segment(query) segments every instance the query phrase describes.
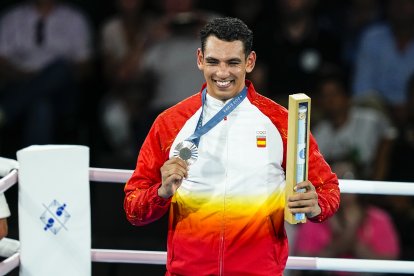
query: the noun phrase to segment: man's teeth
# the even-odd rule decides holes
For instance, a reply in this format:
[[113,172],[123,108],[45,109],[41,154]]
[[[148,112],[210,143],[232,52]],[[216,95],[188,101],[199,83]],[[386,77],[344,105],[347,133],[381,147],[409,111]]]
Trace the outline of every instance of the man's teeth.
[[220,86],[226,86],[230,84],[230,81],[217,81],[217,84]]

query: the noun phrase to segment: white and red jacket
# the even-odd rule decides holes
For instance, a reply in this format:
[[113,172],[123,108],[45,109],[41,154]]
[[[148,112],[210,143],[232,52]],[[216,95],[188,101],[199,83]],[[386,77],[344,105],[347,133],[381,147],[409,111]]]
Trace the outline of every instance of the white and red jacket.
[[[198,160],[190,166],[188,175],[172,199],[164,199],[158,196],[157,191],[161,184],[160,167],[171,157],[175,145],[189,137],[195,130],[201,111],[201,92],[183,101],[159,115],[152,127],[141,149],[135,171],[125,186],[126,195],[124,205],[128,220],[135,225],[144,225],[158,219],[170,209],[168,241],[167,275],[281,275],[285,267],[288,255],[288,244],[284,228],[285,182],[288,113],[286,109],[257,93],[250,82],[246,81],[248,92],[246,97],[237,108],[200,139]],[[309,156],[309,179],[316,188],[322,213],[311,220],[322,221],[333,214],[339,206],[339,191],[337,178],[320,154],[315,140],[311,136]],[[212,97],[207,94],[203,117],[203,125],[226,104]]]

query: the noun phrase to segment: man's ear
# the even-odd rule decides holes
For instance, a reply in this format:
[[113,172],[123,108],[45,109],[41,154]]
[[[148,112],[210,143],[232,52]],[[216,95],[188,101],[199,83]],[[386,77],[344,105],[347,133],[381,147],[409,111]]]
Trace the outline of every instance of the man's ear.
[[256,58],[256,53],[253,51],[252,50],[247,58],[246,65],[246,72],[248,73],[252,72],[255,66]]
[[198,48],[197,51],[197,65],[200,71],[201,69],[201,72],[204,68],[203,52],[202,52],[201,48]]

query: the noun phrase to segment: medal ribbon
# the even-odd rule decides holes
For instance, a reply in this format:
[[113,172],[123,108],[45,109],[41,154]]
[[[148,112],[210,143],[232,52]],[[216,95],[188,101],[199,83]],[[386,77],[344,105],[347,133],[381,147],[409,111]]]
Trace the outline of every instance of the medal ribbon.
[[207,92],[206,87],[202,92],[202,107],[201,114],[198,121],[195,132],[189,137],[186,140],[194,143],[198,148],[198,146],[201,136],[205,134],[209,131],[214,127],[227,116],[246,98],[247,94],[247,87],[244,87],[242,91],[238,95],[232,99],[204,125],[202,125],[203,118],[204,104],[206,100],[206,94]]

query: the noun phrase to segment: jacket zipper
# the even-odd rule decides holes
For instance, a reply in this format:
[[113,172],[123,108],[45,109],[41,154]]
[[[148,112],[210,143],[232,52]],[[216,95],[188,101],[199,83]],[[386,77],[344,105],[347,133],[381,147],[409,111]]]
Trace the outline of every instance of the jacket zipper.
[[221,276],[223,275],[224,263],[224,257],[225,237],[225,214],[226,194],[226,186],[224,187],[223,200],[223,208],[222,223],[220,235],[219,254],[219,276]]
[[[226,196],[227,176],[227,169],[226,171],[226,178],[223,195],[223,207],[222,226],[220,235],[219,254],[219,276],[223,276],[224,266],[224,258],[225,238],[225,216]],[[228,162],[228,145],[227,148],[227,164]],[[225,121],[227,121],[227,117],[226,115]],[[227,140],[226,143],[227,145]]]
[[220,257],[219,264],[219,275],[222,276],[223,274],[223,259],[224,255],[223,257],[224,251],[224,229],[221,234],[220,241],[220,251],[219,256],[220,254],[219,259]]

